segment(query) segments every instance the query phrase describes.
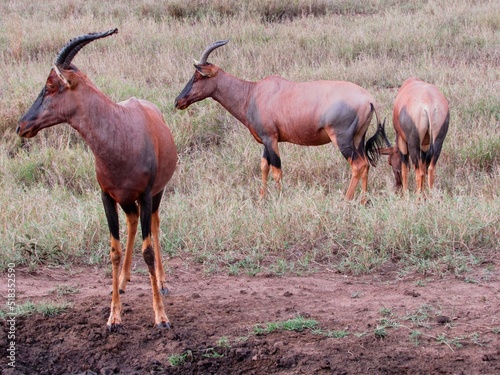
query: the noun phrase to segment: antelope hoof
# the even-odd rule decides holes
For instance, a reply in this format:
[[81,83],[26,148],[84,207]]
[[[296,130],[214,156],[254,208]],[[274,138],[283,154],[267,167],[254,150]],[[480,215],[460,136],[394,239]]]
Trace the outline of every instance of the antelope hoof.
[[[119,289],[119,294],[124,294],[125,292],[125,290],[121,289]],[[110,295],[112,295],[113,291],[112,292],[111,290]]]
[[160,292],[163,296],[167,296],[169,292],[169,289],[166,287],[162,287],[161,289],[160,287]]
[[107,330],[110,332],[119,332],[123,329],[123,325],[120,323],[115,323],[111,324],[107,324]]
[[172,327],[170,323],[168,322],[161,322],[156,325],[156,327],[159,329],[165,329],[169,330],[173,328]]

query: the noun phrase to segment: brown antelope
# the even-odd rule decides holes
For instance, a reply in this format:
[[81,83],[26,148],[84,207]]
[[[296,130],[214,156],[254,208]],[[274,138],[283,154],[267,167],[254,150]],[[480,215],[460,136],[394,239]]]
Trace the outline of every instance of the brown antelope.
[[377,146],[381,139],[381,135],[378,131],[365,145],[365,135],[370,123],[373,112],[377,115],[374,98],[364,89],[350,82],[334,81],[292,82],[277,76],[268,77],[258,82],[245,81],[231,75],[206,60],[213,50],[226,44],[228,40],[216,42],[206,48],[201,57],[200,61],[195,63],[195,73],[174,102],[177,109],[186,109],[193,103],[210,97],[218,102],[237,119],[247,127],[256,141],[264,145],[263,155],[261,160],[262,186],[260,193],[261,197],[265,195],[267,188],[267,181],[270,168],[279,190],[281,186],[282,171],[278,142],[286,142],[307,146],[323,145],[331,142],[336,144],[352,168],[352,177],[346,193],[347,199],[353,199],[356,187],[360,179],[362,180],[363,200],[367,189],[369,163],[375,165],[379,155]]
[[[171,132],[165,123],[159,109],[152,103],[134,98],[116,104],[95,87],[93,83],[71,63],[78,51],[90,42],[117,33],[116,29],[107,32],[87,34],[73,39],[62,48],[40,94],[26,114],[19,121],[17,132],[21,137],[33,137],[43,128],[66,122],[79,132],[95,156],[96,176],[102,192],[102,199],[111,236],[112,290],[111,310],[107,325],[110,330],[118,329],[122,325],[120,293],[124,292],[129,280],[133,247],[139,219],[142,231],[142,253],[149,270],[153,294],[153,305],[156,326],[169,328],[170,324],[160,294],[167,294],[166,281],[160,253],[158,210],[164,189],[174,172],[177,162],[177,153]],[[123,267],[119,276],[119,268],[122,252],[119,236],[119,222],[117,203],[121,206],[126,215],[128,233]]]
[[428,187],[432,190],[435,180],[435,169],[449,125],[449,109],[447,100],[437,87],[413,77],[406,80],[399,90],[395,99],[393,111],[393,124],[396,134],[396,145],[392,147],[382,128],[383,137],[388,147],[380,149],[380,153],[389,156],[389,163],[392,167],[396,182],[396,189],[403,187],[403,191],[408,191],[408,174],[410,157],[415,169],[416,190],[418,194],[423,191],[426,173],[428,178]]

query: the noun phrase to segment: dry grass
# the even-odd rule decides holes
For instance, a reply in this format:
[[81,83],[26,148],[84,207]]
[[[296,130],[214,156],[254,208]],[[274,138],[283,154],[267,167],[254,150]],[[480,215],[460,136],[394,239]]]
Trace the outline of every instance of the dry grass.
[[[167,253],[204,263],[207,270],[256,271],[276,267],[276,260],[285,261],[289,270],[308,271],[318,262],[346,272],[367,272],[392,259],[403,266],[440,272],[460,270],[482,259],[498,258],[499,245],[500,63],[500,5],[495,1],[426,1],[368,0],[346,1],[299,0],[289,2],[257,0],[247,2],[217,1],[126,1],[107,3],[95,1],[33,2],[17,0],[0,4],[0,136],[1,211],[4,218],[0,234],[0,267],[10,261],[32,265],[107,262],[108,234],[94,175],[92,156],[76,133],[67,124],[45,130],[32,140],[22,141],[13,133],[18,119],[32,103],[44,83],[57,52],[72,36],[119,27],[119,34],[88,46],[73,61],[99,88],[117,102],[134,95],[157,103],[172,129],[180,154],[180,163],[163,204],[162,242]],[[440,87],[451,103],[451,125],[438,166],[437,188],[425,203],[393,195],[390,169],[383,160],[370,174],[370,208],[342,199],[351,174],[348,165],[334,146],[302,147],[286,144],[281,146],[285,186],[281,197],[272,187],[269,199],[260,203],[257,198],[260,179],[259,165],[261,149],[245,128],[211,99],[198,103],[183,112],[173,110],[173,100],[193,73],[192,58],[198,58],[207,43],[229,37],[230,43],[212,54],[210,60],[232,74],[248,80],[257,80],[274,73],[293,80],[335,79],[355,82],[370,91],[377,100],[382,114],[390,120],[392,101],[399,85],[409,76],[418,76]]]

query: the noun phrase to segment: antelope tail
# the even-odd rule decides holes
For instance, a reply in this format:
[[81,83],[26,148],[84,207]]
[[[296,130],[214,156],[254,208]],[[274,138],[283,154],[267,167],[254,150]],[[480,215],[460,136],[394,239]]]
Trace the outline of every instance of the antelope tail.
[[376,112],[375,113],[377,125],[377,129],[375,133],[372,137],[368,139],[365,146],[365,150],[368,160],[372,166],[376,167],[378,160],[380,156],[380,148],[382,148],[384,141],[387,141],[387,137],[384,130],[385,124],[385,118],[383,124],[380,122],[378,114],[376,109],[372,102],[370,103],[372,111]]

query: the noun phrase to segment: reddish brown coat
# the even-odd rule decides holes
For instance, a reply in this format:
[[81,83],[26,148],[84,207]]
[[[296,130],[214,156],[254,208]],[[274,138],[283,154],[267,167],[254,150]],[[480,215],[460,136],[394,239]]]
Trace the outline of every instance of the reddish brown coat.
[[[93,40],[113,34],[115,29],[105,33],[84,35],[69,42],[61,51],[41,93],[26,114],[18,122],[17,133],[23,137],[33,137],[43,128],[66,122],[79,132],[94,154],[97,179],[102,191],[102,198],[111,235],[111,257],[113,272],[111,312],[108,321],[108,328],[115,329],[121,325],[121,305],[119,293],[124,291],[129,280],[134,241],[140,217],[143,243],[142,252],[150,272],[153,295],[153,306],[156,324],[161,327],[169,327],[169,321],[165,313],[160,293],[166,293],[166,282],[159,248],[159,221],[158,210],[164,189],[174,172],[177,161],[177,153],[173,137],[158,108],[152,103],[135,98],[119,103],[115,103],[95,87],[86,76],[69,62],[81,47]],[[119,236],[118,203],[126,213],[128,234],[124,264],[119,275],[119,268],[122,252]]]
[[[196,70],[192,78],[176,99],[175,104],[177,109],[185,109],[195,102],[211,97],[219,103],[249,129],[255,140],[264,145],[264,151],[261,163],[262,177],[261,197],[266,193],[268,174],[271,168],[277,184],[280,188],[282,173],[278,142],[287,142],[308,146],[324,145],[331,142],[336,144],[352,168],[352,178],[345,197],[353,199],[356,186],[361,178],[363,195],[366,193],[369,164],[378,156],[376,147],[369,147],[365,143],[365,136],[376,106],[374,98],[364,89],[350,82],[332,81],[292,82],[278,76],[271,76],[257,82],[251,82],[240,79],[207,62],[208,53],[226,43],[222,41],[209,46],[203,54],[202,63],[195,65]],[[374,155],[374,159],[368,159]]]
[[448,131],[449,123],[449,108],[447,100],[437,87],[413,77],[406,80],[400,88],[394,101],[393,116],[393,124],[396,134],[396,146],[382,149],[381,153],[389,156],[389,162],[392,166],[397,186],[402,187],[404,191],[408,190],[408,171],[410,158],[415,168],[417,192],[421,192],[424,186],[425,176],[427,175],[429,189],[433,188],[435,180],[435,167],[440,155],[443,143]]

